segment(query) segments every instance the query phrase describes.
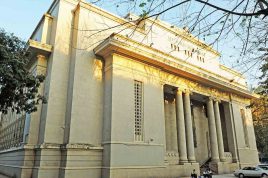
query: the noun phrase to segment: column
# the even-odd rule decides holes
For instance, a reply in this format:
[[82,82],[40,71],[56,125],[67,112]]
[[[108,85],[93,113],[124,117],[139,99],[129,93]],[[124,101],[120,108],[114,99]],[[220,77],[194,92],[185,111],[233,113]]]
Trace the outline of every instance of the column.
[[186,143],[185,130],[184,112],[183,103],[182,95],[182,91],[180,90],[178,90],[176,94],[176,110],[177,128],[177,133],[178,143],[179,159],[181,164],[188,162],[187,157]]
[[219,109],[219,101],[215,100],[214,105],[215,118],[216,124],[217,138],[218,142],[218,146],[220,161],[224,162],[226,160],[224,154],[224,150],[223,139],[222,132],[221,121]]
[[184,111],[186,130],[186,134],[187,152],[189,162],[195,162],[195,158],[194,145],[193,136],[192,119],[191,114],[190,91],[187,90],[184,95]]
[[217,136],[215,120],[213,104],[213,101],[211,97],[209,97],[209,99],[207,101],[207,109],[208,115],[209,133],[210,137],[211,153],[212,161],[214,162],[218,162],[219,160],[218,144],[217,140]]

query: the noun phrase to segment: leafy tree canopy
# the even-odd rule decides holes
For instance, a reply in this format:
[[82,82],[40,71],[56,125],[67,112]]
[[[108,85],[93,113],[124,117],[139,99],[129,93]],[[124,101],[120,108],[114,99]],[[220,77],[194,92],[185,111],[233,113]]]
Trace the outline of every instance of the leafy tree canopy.
[[27,67],[27,63],[29,60],[29,55],[26,50],[26,43],[17,37],[12,34],[8,33],[2,29],[0,29],[0,111],[5,114],[9,109],[15,112],[20,113],[24,111],[29,113],[36,111],[36,106],[40,100],[41,101],[45,102],[45,100],[42,96],[38,95],[38,88],[43,81],[45,77],[40,75],[35,76],[28,71]]
[[[266,95],[261,95],[261,97],[257,99],[252,100],[252,104],[251,106],[253,119],[256,138],[257,147],[260,153],[261,153],[261,157],[268,157],[268,96]],[[256,90],[255,88],[255,92],[260,93],[266,93],[265,88],[264,88],[260,86]]]

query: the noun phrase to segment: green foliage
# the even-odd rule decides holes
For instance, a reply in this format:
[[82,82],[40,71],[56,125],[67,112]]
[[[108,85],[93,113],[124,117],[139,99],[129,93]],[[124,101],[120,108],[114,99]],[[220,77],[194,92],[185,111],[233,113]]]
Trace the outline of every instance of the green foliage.
[[256,141],[258,150],[264,157],[268,157],[268,125],[263,125],[259,123],[257,123],[256,125],[255,123],[254,130],[255,128]]
[[14,112],[19,113],[23,111],[30,113],[36,111],[36,105],[41,101],[45,102],[45,100],[42,96],[38,95],[38,88],[44,80],[45,76],[34,76],[30,73],[26,67],[28,60],[29,55],[26,51],[26,43],[15,36],[4,31],[5,30],[0,29],[0,111],[6,114],[9,108]]
[[[251,108],[252,110],[252,115],[254,123],[254,126],[256,138],[257,147],[262,156],[268,157],[268,96],[264,95],[260,95],[260,98],[252,100]],[[259,87],[255,89],[255,92],[260,93],[264,92],[262,87]]]

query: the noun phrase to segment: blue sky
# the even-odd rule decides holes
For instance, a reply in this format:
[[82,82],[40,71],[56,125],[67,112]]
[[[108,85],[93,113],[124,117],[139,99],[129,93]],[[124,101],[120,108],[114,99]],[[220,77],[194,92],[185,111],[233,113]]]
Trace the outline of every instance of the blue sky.
[[3,0],[1,1],[0,12],[0,28],[4,28],[7,32],[11,32],[20,37],[24,40],[27,40],[30,36],[35,27],[42,16],[47,10],[52,2],[54,0]]
[[[38,23],[43,14],[47,11],[53,0],[2,0],[0,8],[0,28],[4,29],[8,32],[12,32],[12,33],[26,41],[27,41],[33,31]],[[233,44],[237,44],[237,42],[230,40],[227,43],[222,41],[217,49],[217,46],[213,46],[222,53],[222,57],[220,58],[220,62],[230,67],[236,62],[234,62],[238,55],[237,49],[233,49],[231,46],[227,47],[226,43]],[[113,4],[117,1],[111,0],[106,0],[104,1],[100,1],[100,5],[107,10],[122,16],[126,14],[127,8],[123,6],[123,7],[118,8]],[[251,72],[247,71],[245,74],[247,77],[250,83],[256,83],[256,79],[251,79]],[[171,14],[176,15],[177,13],[175,8],[174,11],[167,14],[167,18],[161,17],[165,20],[169,20]],[[231,59],[229,55],[235,55],[235,57]],[[237,70],[243,71],[243,67],[241,68]]]

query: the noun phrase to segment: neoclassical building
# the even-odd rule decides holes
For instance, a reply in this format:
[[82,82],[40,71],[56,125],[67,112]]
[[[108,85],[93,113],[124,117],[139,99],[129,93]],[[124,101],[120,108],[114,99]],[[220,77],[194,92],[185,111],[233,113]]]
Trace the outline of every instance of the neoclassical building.
[[219,53],[186,31],[159,20],[149,18],[142,21],[135,15],[129,13],[124,19],[83,1],[73,0],[55,0],[38,24],[27,43],[33,56],[28,68],[34,75],[41,74],[46,75],[46,80],[38,91],[47,98],[48,103],[39,105],[36,113],[16,115],[11,113],[2,115],[0,129],[0,173],[19,178],[131,178],[181,177],[188,176],[194,168],[198,173],[207,165],[216,173],[229,173],[238,168],[259,163],[251,112],[247,107],[254,96],[247,88],[245,78],[239,73],[219,63]]

